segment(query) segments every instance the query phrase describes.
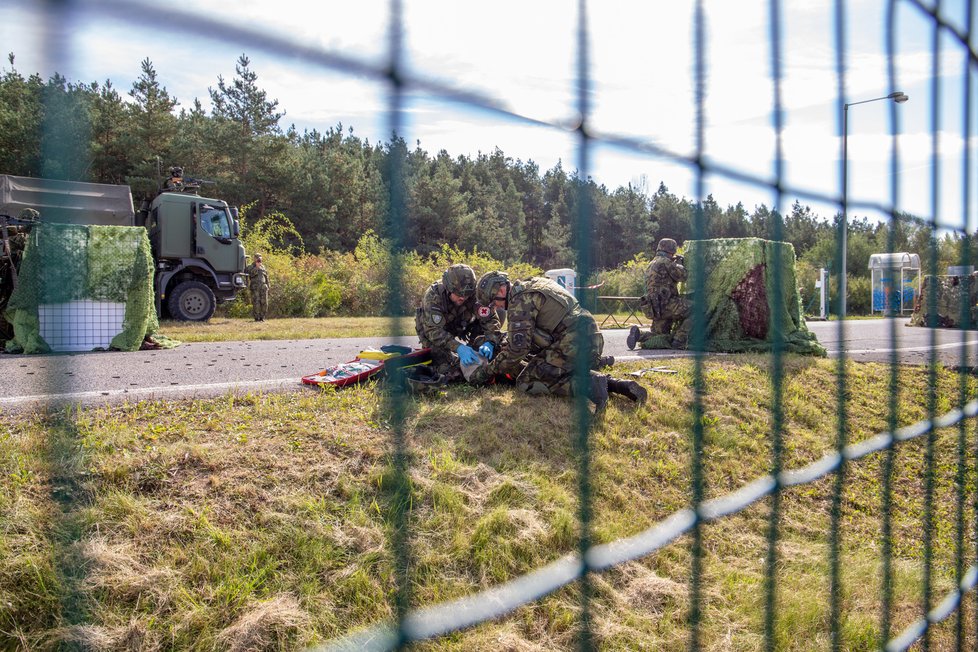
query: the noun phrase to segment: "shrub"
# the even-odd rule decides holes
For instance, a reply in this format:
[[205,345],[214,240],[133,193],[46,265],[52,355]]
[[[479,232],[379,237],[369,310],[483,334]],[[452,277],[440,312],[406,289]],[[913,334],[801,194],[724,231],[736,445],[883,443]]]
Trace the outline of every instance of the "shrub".
[[[269,233],[287,234],[289,225],[277,218],[261,221],[262,229],[253,230],[247,240],[251,251],[261,251],[270,276],[269,317],[371,316],[382,314],[390,296],[391,287],[389,281],[394,262],[399,266],[402,277],[402,314],[411,314],[427,288],[434,282],[440,280],[445,269],[452,264],[463,263],[472,266],[477,275],[500,268],[514,279],[539,275],[543,272],[536,266],[520,263],[507,266],[482,251],[467,252],[447,245],[427,256],[411,252],[400,253],[393,257],[387,244],[371,230],[364,234],[353,252],[324,251],[317,255],[306,254],[294,247],[277,245]],[[239,300],[221,307],[220,314],[232,317],[249,317],[251,313],[251,297],[246,289]]]
[[855,276],[849,275],[847,281],[847,314],[858,315],[867,315],[871,314],[871,279],[866,276]]

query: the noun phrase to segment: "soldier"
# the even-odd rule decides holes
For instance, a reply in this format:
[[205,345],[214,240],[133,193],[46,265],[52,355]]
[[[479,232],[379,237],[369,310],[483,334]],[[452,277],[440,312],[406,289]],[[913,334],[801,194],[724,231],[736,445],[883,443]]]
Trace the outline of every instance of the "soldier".
[[250,280],[249,289],[251,293],[254,321],[265,321],[265,317],[267,312],[268,298],[270,286],[269,277],[266,269],[263,263],[261,254],[256,254],[254,258],[254,262],[250,264],[244,269]]
[[[574,296],[551,279],[537,277],[511,284],[505,272],[493,271],[482,276],[477,284],[476,297],[480,305],[506,309],[508,330],[504,345],[496,357],[470,374],[469,383],[483,384],[498,376],[511,376],[520,390],[533,395],[573,396],[585,393],[598,409],[604,408],[610,391],[642,403],[647,399],[647,392],[638,382],[617,380],[596,371],[602,364],[603,338],[592,315],[581,307]],[[588,387],[574,387],[574,358],[582,351],[581,330],[590,339]]]
[[658,242],[656,254],[646,271],[646,294],[643,298],[643,313],[653,321],[649,332],[642,332],[638,326],[632,326],[627,339],[628,349],[634,349],[637,344],[642,344],[644,348],[652,348],[644,345],[654,337],[663,335],[671,338],[671,347],[675,349],[686,348],[691,327],[691,303],[679,294],[677,284],[687,279],[688,275],[683,256],[676,254],[677,242],[670,238],[663,238]]
[[165,189],[178,190],[183,187],[183,168],[178,166],[170,167],[170,176],[166,181],[164,185]]
[[[0,241],[0,342],[12,339],[14,334],[12,324],[8,322],[5,313],[10,298],[17,286],[19,268],[27,242],[26,226],[7,226],[5,221],[2,227],[2,241]],[[32,209],[25,209],[21,215],[22,219],[29,210],[36,220],[37,212]]]
[[487,359],[492,357],[502,340],[500,321],[495,312],[488,307],[477,307],[475,299],[475,273],[469,265],[455,264],[446,269],[440,282],[435,282],[426,290],[416,311],[416,331],[422,346],[431,349],[433,367],[438,373],[446,376],[446,383],[462,379],[461,364],[477,364],[476,350]]

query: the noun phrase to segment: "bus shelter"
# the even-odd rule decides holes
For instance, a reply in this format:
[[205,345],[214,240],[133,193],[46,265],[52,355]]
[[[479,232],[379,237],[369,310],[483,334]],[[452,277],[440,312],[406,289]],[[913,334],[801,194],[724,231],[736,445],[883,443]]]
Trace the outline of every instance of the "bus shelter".
[[872,312],[881,312],[888,316],[912,312],[915,297],[920,287],[919,283],[921,270],[919,255],[914,253],[901,252],[897,253],[885,253],[871,254],[869,263],[872,279]]

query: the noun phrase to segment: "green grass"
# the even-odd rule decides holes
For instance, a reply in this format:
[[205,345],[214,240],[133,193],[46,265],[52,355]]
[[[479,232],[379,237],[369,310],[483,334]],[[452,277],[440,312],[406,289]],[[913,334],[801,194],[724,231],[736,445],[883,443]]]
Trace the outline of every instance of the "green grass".
[[262,322],[239,318],[215,317],[205,323],[170,321],[161,322],[160,333],[170,338],[184,342],[309,339],[356,337],[383,337],[415,334],[414,319],[405,317],[394,319],[379,317],[292,318],[272,319]]
[[[170,338],[184,342],[201,342],[255,340],[272,340],[366,337],[411,336],[415,334],[414,317],[400,317],[393,320],[382,317],[342,317],[270,319],[264,322],[256,322],[250,319],[223,317],[214,317],[206,323],[167,321],[161,323],[160,333]],[[618,319],[627,329],[634,321],[624,324],[626,314],[619,314]],[[600,325],[606,315],[594,314]],[[609,322],[605,328],[610,328],[615,325]]]
[[[4,415],[0,438],[0,649],[298,649],[392,617],[395,585],[392,542],[398,509],[410,520],[412,600],[418,607],[456,598],[519,576],[577,548],[578,487],[573,404],[564,400],[526,397],[509,388],[453,387],[442,396],[406,399],[406,438],[410,448],[408,482],[399,485],[382,392],[370,387],[173,402],[145,402],[51,415]],[[678,373],[642,377],[651,399],[641,409],[615,397],[591,436],[595,539],[602,543],[635,534],[688,505],[693,361],[673,360]],[[594,579],[593,629],[601,650],[686,650],[691,541],[686,536],[653,555],[607,571]],[[769,359],[735,354],[705,362],[704,458],[707,496],[726,494],[765,473],[770,463]],[[763,649],[767,502],[704,527],[703,645],[706,650]],[[779,543],[776,642],[781,650],[824,650],[829,642],[827,538],[833,481],[829,478],[783,492]],[[843,650],[871,650],[879,647],[880,558],[879,545],[882,454],[849,465],[842,518]],[[784,390],[784,466],[797,469],[829,452],[835,437],[835,361],[788,356]],[[422,650],[575,649],[580,597],[571,585],[498,621],[417,646]],[[913,441],[896,450],[894,469],[894,634],[917,618],[921,578],[924,441]],[[942,596],[953,583],[956,428],[936,437],[934,596]],[[886,429],[887,368],[851,362],[850,439],[856,442]],[[926,417],[927,369],[901,369],[900,424]],[[942,403],[953,405],[959,377],[941,368],[938,389]],[[968,428],[967,501],[975,501],[974,426]],[[953,628],[948,623],[935,627],[932,649],[949,649]],[[963,610],[973,633],[973,600]],[[618,376],[637,365],[616,365]]]

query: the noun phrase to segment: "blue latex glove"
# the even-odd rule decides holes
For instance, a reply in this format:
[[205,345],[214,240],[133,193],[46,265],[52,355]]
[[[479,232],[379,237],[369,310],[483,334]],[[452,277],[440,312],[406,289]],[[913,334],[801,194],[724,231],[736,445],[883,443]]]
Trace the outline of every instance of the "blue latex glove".
[[492,342],[486,342],[479,347],[479,353],[483,356],[488,360],[491,360],[494,354],[494,346]]
[[470,347],[463,344],[457,348],[456,352],[462,364],[469,365],[478,363],[478,359],[474,350]]

